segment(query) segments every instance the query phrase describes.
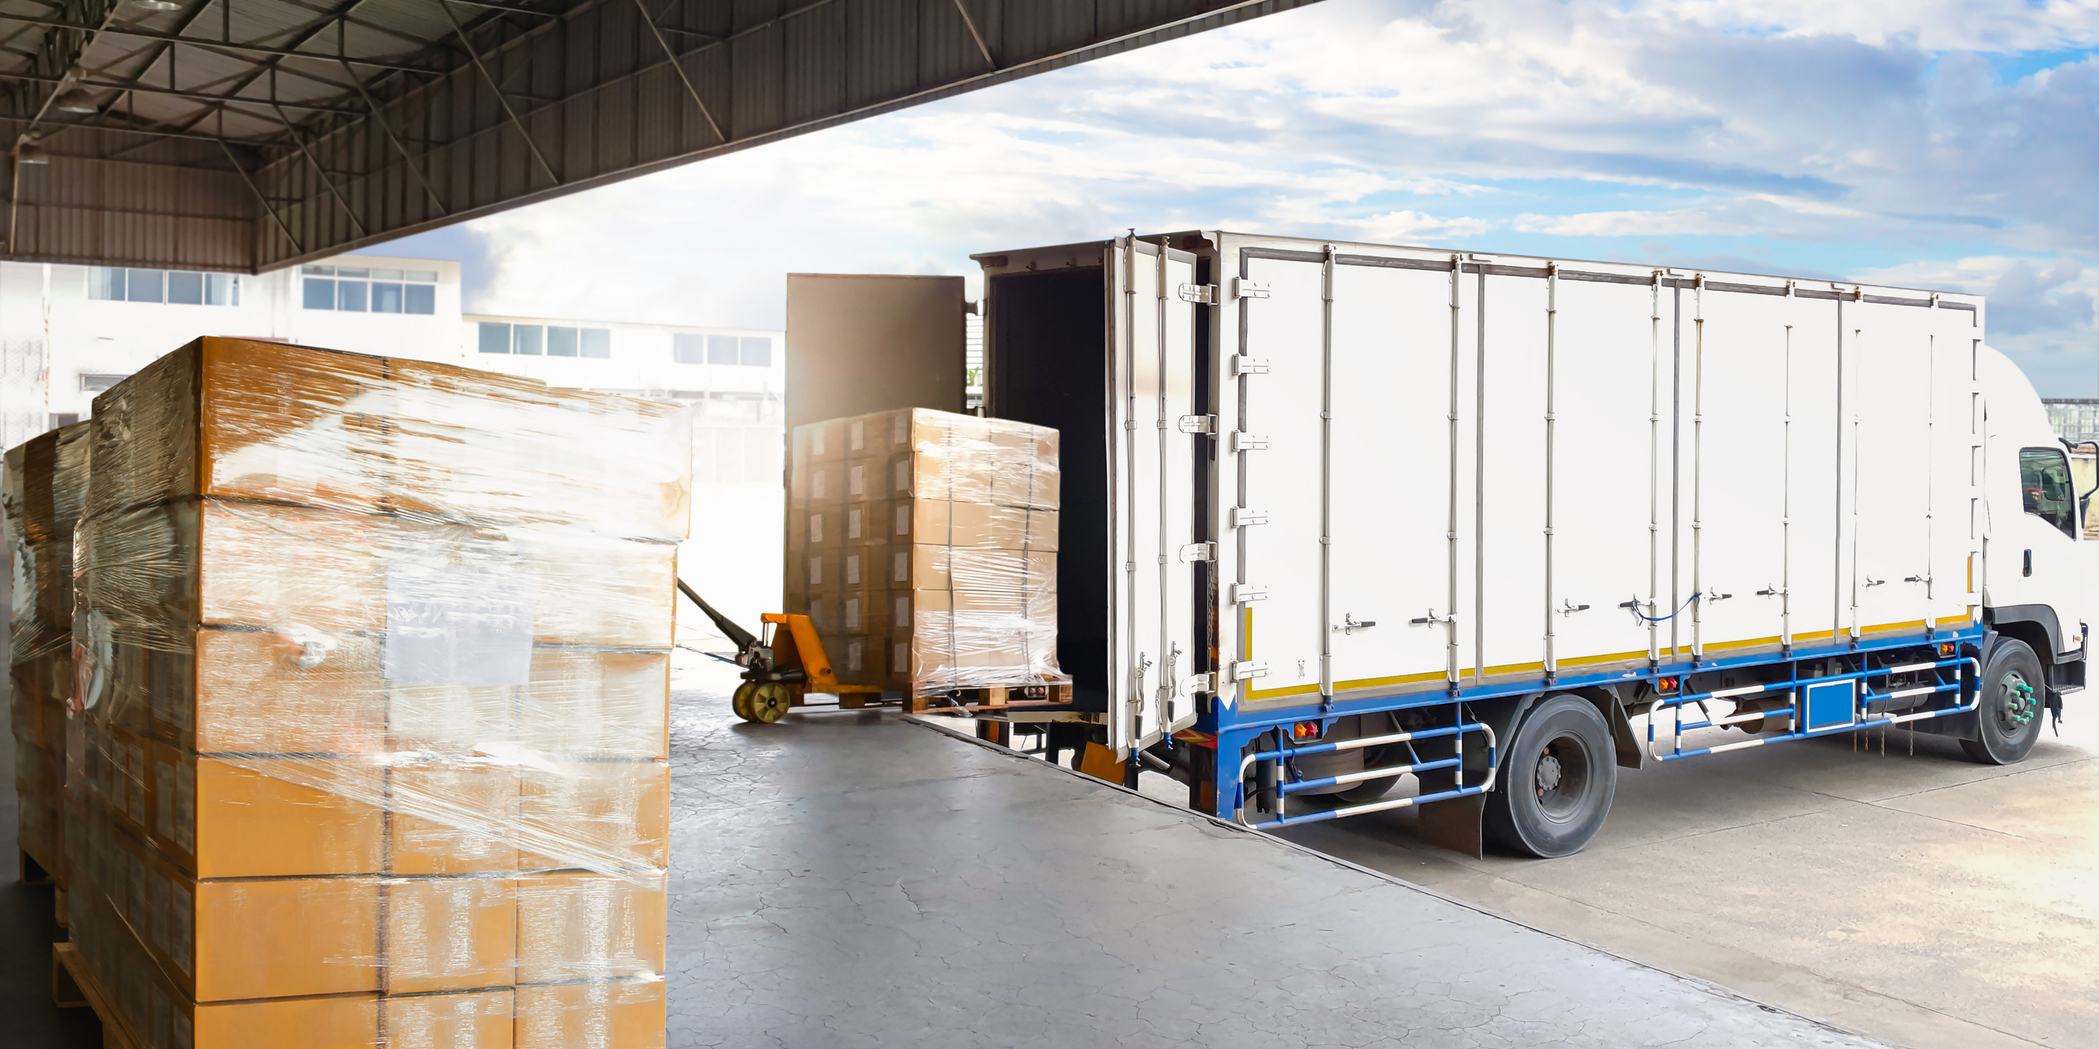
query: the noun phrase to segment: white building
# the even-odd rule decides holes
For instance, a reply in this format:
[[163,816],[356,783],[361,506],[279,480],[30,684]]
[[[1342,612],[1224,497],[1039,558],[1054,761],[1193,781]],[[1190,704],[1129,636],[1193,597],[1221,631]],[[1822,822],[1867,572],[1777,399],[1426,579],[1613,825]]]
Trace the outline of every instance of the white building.
[[688,403],[695,408],[694,531],[684,575],[726,613],[755,626],[758,612],[777,610],[779,585],[784,358],[782,332],[689,325],[630,324],[611,320],[462,314],[459,262],[349,254],[318,264],[256,275],[0,262],[0,448],[11,447],[49,428],[88,417],[94,396],[159,357],[200,336],[228,336],[442,362],[537,378],[550,384]]

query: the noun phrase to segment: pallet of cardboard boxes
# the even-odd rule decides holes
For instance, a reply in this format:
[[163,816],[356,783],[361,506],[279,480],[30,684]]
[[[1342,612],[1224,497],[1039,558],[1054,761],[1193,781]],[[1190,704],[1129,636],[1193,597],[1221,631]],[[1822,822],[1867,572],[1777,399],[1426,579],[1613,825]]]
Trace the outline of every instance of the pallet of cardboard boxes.
[[139,1045],[158,1047],[662,1047],[669,806],[667,703],[677,545],[687,530],[690,427],[676,406],[570,390],[451,366],[222,339],[200,339],[98,396],[92,423],[73,627],[83,759],[65,773],[79,819],[71,857],[74,948],[84,973]]
[[1001,700],[1011,689],[1036,688],[1068,693],[1069,681],[1055,663],[1059,476],[1057,432],[1050,428],[924,409],[903,409],[798,426],[792,435],[786,570],[786,611],[809,615],[839,682],[901,692],[907,705],[917,710],[934,697]]

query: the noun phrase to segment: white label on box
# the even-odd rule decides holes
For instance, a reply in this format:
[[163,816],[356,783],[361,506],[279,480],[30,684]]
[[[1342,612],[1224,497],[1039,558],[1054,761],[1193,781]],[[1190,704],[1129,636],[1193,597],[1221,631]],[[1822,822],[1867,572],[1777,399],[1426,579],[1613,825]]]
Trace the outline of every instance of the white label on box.
[[171,897],[173,955],[185,976],[189,974],[189,958],[193,953],[194,927],[193,912],[194,902],[186,886],[176,886]]
[[861,629],[862,618],[861,614],[860,599],[856,597],[850,597],[844,600],[844,629],[851,631],[857,631]]
[[902,624],[910,622],[911,618],[910,611],[910,598],[906,595],[897,595],[893,599],[892,624]]
[[156,792],[155,832],[163,839],[172,839],[174,835],[174,817],[175,795],[172,789],[175,773],[173,766],[163,762],[154,762],[154,773],[156,780],[163,788]]
[[810,493],[812,498],[819,501],[826,498],[826,479],[828,471],[821,468],[813,468],[810,472]]
[[857,585],[861,583],[861,555],[856,553],[845,556],[845,577],[844,581],[846,585]]
[[911,509],[910,504],[904,504],[896,507],[895,536],[910,536]]
[[395,563],[387,569],[387,623],[383,653],[384,675],[395,685],[520,685],[528,683],[533,630],[534,587],[528,577],[465,567]]
[[858,539],[863,538],[863,513],[861,509],[855,508],[848,511],[847,516],[847,528],[846,539]]
[[175,836],[178,846],[186,853],[195,854],[195,775],[182,775],[176,782]]
[[855,451],[864,450],[865,436],[864,430],[865,424],[863,420],[855,420],[849,424],[850,434],[849,445],[850,450]]
[[893,493],[898,494],[906,494],[911,491],[910,474],[911,461],[906,458],[897,461],[894,465],[894,476]]
[[865,645],[862,639],[853,639],[847,643],[847,668],[849,672],[858,673],[863,671],[865,662]]
[[823,585],[822,560],[821,554],[808,558],[808,586],[817,587]]
[[865,486],[865,464],[855,464],[849,468],[848,481],[848,496],[864,497],[866,493]]
[[809,517],[809,543],[814,544],[819,544],[823,542],[823,513],[811,513]]
[[894,554],[893,581],[900,583],[910,582],[909,575],[909,557],[907,553],[900,551]]
[[811,454],[819,456],[825,454],[825,427],[820,424],[811,428]]

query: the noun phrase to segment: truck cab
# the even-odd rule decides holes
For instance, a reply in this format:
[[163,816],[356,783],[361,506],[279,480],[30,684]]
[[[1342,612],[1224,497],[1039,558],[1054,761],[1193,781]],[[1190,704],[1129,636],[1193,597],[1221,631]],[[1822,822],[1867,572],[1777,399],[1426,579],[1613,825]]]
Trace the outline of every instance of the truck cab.
[[2092,492],[2076,490],[2066,445],[2049,426],[2043,406],[2024,373],[2000,353],[1985,347],[1977,359],[1977,396],[1985,417],[1982,471],[1983,556],[1981,565],[1984,619],[1999,640],[2015,640],[2033,652],[2041,680],[2036,683],[2035,701],[2059,718],[2064,695],[2085,687],[2090,623],[2099,618],[2099,543],[2086,538],[2084,524]]

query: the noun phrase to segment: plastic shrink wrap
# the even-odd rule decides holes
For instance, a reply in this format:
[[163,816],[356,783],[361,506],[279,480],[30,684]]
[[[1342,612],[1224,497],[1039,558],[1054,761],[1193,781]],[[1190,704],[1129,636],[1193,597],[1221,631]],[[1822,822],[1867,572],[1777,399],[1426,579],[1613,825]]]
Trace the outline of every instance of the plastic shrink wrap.
[[12,574],[10,625],[10,711],[18,804],[19,848],[63,887],[68,883],[64,847],[67,708],[73,685],[70,625],[73,605],[72,541],[87,486],[88,425],[82,422],[50,431],[7,452],[0,501],[5,513]]
[[840,682],[907,689],[1038,685],[1062,678],[1056,663],[1056,563],[1059,491],[1058,434],[1050,428],[924,409],[906,409],[803,425],[792,432],[786,575],[786,610],[809,615]]
[[73,934],[82,958],[144,1043],[157,1049],[385,1047],[620,1049],[663,1046],[669,798],[667,704],[677,542],[687,531],[691,430],[681,408],[441,365],[207,337],[167,356],[96,398],[91,473],[78,539],[75,641],[83,759],[67,772],[81,833],[71,833]]

